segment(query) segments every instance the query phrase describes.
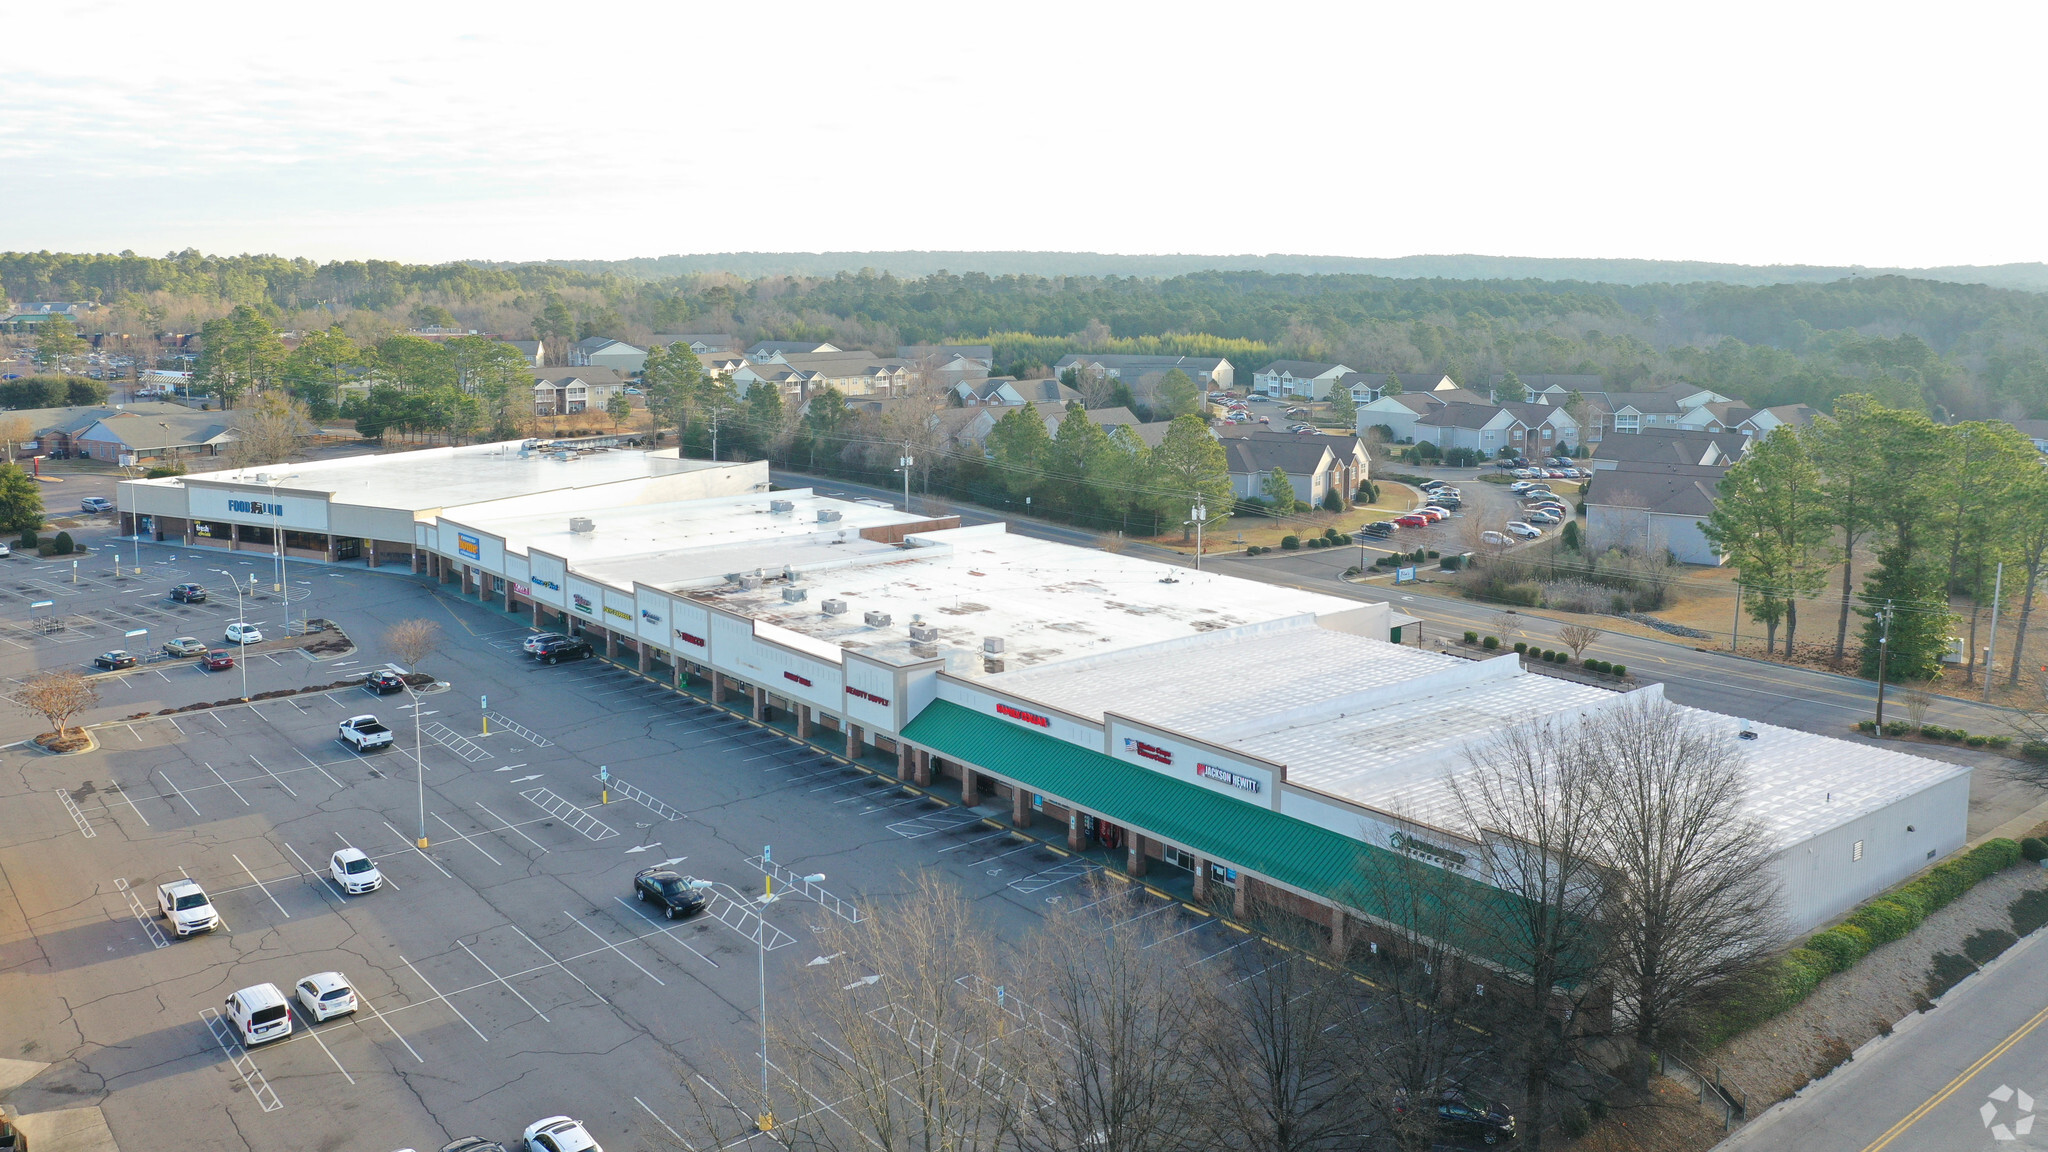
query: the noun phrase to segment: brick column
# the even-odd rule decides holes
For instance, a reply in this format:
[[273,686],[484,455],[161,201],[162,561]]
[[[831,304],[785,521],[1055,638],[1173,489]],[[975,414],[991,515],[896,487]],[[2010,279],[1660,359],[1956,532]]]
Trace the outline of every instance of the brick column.
[[1126,829],[1127,842],[1127,852],[1126,873],[1133,877],[1142,877],[1147,874],[1148,862],[1144,838],[1131,830]]
[[980,775],[970,766],[963,764],[962,801],[963,805],[970,807],[976,806],[981,802],[980,787]]
[[754,687],[751,692],[751,708],[752,718],[757,722],[765,721],[767,710],[767,689],[760,687]]
[[367,567],[374,569],[379,567],[379,561],[375,540],[367,540]]
[[811,734],[811,709],[809,705],[799,704],[796,709],[796,728],[799,739],[808,739]]
[[679,656],[671,652],[671,667],[674,687],[679,690],[685,686],[687,675],[684,670],[684,662]]
[[710,675],[711,699],[714,704],[722,704],[724,697],[724,678],[721,672],[713,671]]
[[1348,932],[1348,919],[1343,909],[1334,905],[1330,908],[1331,928],[1329,947],[1329,955],[1332,960],[1342,961],[1348,954],[1349,949]]
[[503,586],[505,609],[508,613],[518,611],[514,602],[515,598],[512,581],[506,579],[501,582]]
[[1077,810],[1069,808],[1068,816],[1067,843],[1070,849],[1077,852],[1084,850],[1085,842],[1083,837],[1081,824],[1082,814]]
[[918,753],[907,745],[899,742],[896,774],[899,781],[909,783],[915,775],[913,766]]
[[638,652],[638,669],[643,676],[648,673],[652,664],[652,653],[648,646],[643,643],[637,646]]
[[859,727],[851,722],[850,717],[845,726],[845,757],[849,760],[858,760],[860,756],[861,732]]
[[1012,786],[1012,809],[1011,814],[1013,825],[1020,829],[1028,828],[1031,824],[1032,812],[1029,790],[1020,785]]
[[617,654],[617,641],[616,634],[608,627],[602,628],[605,638],[605,656],[609,659],[615,658]]
[[931,785],[934,777],[933,758],[929,752],[923,751],[917,751],[914,763],[914,779],[918,785],[927,787]]
[[1209,863],[1206,859],[1198,857],[1194,859],[1193,892],[1194,900],[1198,905],[1207,903],[1210,894]]
[[1252,881],[1249,875],[1240,870],[1233,901],[1233,915],[1242,920],[1248,918],[1250,906],[1250,890]]

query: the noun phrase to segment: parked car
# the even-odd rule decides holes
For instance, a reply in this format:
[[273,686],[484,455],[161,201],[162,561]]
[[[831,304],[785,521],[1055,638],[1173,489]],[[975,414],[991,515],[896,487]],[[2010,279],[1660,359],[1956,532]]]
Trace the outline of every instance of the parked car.
[[200,661],[200,667],[209,672],[221,671],[232,669],[235,665],[235,658],[232,652],[223,649],[208,651]]
[[1545,510],[1526,511],[1524,515],[1527,522],[1538,525],[1550,525],[1558,523],[1562,518],[1555,513]]
[[1426,506],[1420,509],[1416,510],[1417,514],[1425,516],[1433,523],[1450,518],[1448,510],[1433,506]]
[[266,983],[237,990],[226,999],[222,1013],[231,1023],[244,1048],[285,1038],[290,1034],[292,1023],[287,1001],[280,990],[273,984]]
[[338,740],[360,753],[392,745],[394,734],[373,715],[366,714],[350,718],[338,725]]
[[207,599],[207,590],[202,586],[195,583],[184,583],[173,586],[168,597],[174,601],[188,603],[204,603]]
[[1393,523],[1401,528],[1427,527],[1432,521],[1426,516],[1411,513],[1394,519]]
[[1289,417],[1302,418],[1307,418],[1310,414],[1310,410],[1306,407],[1297,406],[1287,409],[1285,414]]
[[1504,546],[1512,543],[1512,539],[1501,531],[1488,530],[1481,533],[1481,543],[1489,545]]
[[588,641],[578,638],[569,638],[566,637],[543,644],[534,654],[535,658],[544,664],[553,665],[562,661],[588,658],[594,655],[594,648]]
[[378,890],[384,882],[381,873],[372,860],[360,849],[348,847],[334,853],[330,860],[330,874],[336,885],[349,895],[364,894]]
[[1482,1109],[1461,1101],[1442,1101],[1437,1107],[1439,1129],[1461,1140],[1477,1140],[1488,1145],[1515,1140],[1516,1128],[1513,1115],[1501,1109]]
[[138,660],[135,655],[124,650],[113,650],[96,656],[92,662],[95,667],[107,670],[127,669],[137,666]]
[[1528,523],[1520,521],[1506,523],[1505,528],[1510,534],[1527,539],[1539,538],[1542,534],[1542,529]]
[[254,623],[238,621],[228,624],[225,637],[226,643],[237,644],[261,643],[264,638],[260,628]]
[[703,910],[707,902],[704,892],[706,883],[659,865],[643,869],[635,874],[633,885],[635,896],[643,903],[653,902],[662,907],[665,917],[672,920],[693,915]]
[[161,648],[167,656],[175,658],[202,656],[208,651],[205,643],[193,637],[180,637],[167,641]]
[[344,976],[335,970],[311,975],[300,980],[295,987],[295,994],[301,1009],[312,1023],[319,1023],[332,1018],[353,1013],[358,1007],[356,994]]
[[1523,480],[1516,480],[1508,485],[1508,489],[1511,494],[1519,495],[1527,491],[1535,485],[1531,481]]
[[592,1138],[581,1123],[567,1116],[556,1116],[538,1121],[528,1127],[523,1134],[527,1152],[602,1152],[600,1145]]
[[181,938],[199,932],[209,931],[219,925],[219,918],[203,888],[197,882],[186,878],[159,885],[157,890],[160,915],[169,923],[177,937]]
[[97,497],[89,497],[83,499],[81,503],[82,510],[89,514],[97,514],[115,511],[116,506],[114,502],[105,498]]
[[545,644],[554,641],[568,638],[565,634],[557,632],[541,632],[528,636],[523,642],[523,650],[529,654],[535,653]]
[[1391,536],[1395,530],[1395,523],[1383,520],[1369,523],[1363,526],[1359,531],[1363,535],[1375,538],[1383,538]]
[[381,669],[368,674],[363,683],[365,689],[376,695],[388,695],[404,691],[407,686],[403,678],[398,674],[387,669]]
[[[477,1136],[462,1137],[445,1145],[439,1152],[508,1152],[502,1143]],[[401,1152],[413,1152],[409,1149]]]

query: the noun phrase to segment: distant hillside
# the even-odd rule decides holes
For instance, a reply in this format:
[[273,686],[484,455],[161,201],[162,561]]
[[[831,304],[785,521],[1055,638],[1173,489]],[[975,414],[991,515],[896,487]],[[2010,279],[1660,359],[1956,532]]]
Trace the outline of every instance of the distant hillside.
[[2048,291],[2048,263],[1910,268],[1794,265],[1756,266],[1705,262],[1628,259],[1558,259],[1469,255],[1424,255],[1395,258],[1366,258],[1300,255],[1123,255],[1077,252],[894,251],[801,253],[738,252],[605,261],[551,260],[536,263],[650,281],[703,272],[727,272],[749,279],[782,275],[823,276],[869,269],[903,278],[923,277],[939,271],[993,275],[1167,277],[1206,271],[1251,271],[1293,275],[1362,274],[1408,279],[1576,281],[1627,285],[1710,282],[1747,286],[1831,282],[1846,278],[1891,275],[2032,291]]

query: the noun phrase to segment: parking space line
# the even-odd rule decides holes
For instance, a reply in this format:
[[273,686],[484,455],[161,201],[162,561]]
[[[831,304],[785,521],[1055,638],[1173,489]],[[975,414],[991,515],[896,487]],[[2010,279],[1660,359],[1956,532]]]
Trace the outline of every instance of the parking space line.
[[341,1064],[319,1035],[311,1019],[305,1017],[302,1006],[297,1003],[295,995],[287,1000],[288,1006],[296,1015],[306,1019],[305,1027],[300,1030],[300,1034],[311,1036],[351,1085],[355,1085],[356,1081]]
[[227,726],[212,709],[207,712],[207,717],[214,720],[224,731],[229,730]]
[[609,1006],[611,1002],[568,968],[515,925],[508,925],[513,931],[543,955],[549,962],[576,981],[601,1002]]
[[498,982],[519,999],[543,1021],[551,1023],[550,1019],[525,997],[501,975],[480,957],[465,943],[458,939],[457,944]]
[[250,755],[250,759],[293,798],[298,798],[298,794],[287,784],[256,757]]
[[245,872],[260,890],[286,918],[291,918],[291,914],[282,906],[248,867],[237,855],[231,853],[231,857]]
[[1018,847],[1002,853],[975,861],[966,866],[971,868],[996,861],[1017,853],[1039,847],[1044,847],[1039,842],[1027,838],[1027,842]]
[[318,763],[308,756],[301,750],[295,749],[309,765],[326,777],[338,789],[345,787]]
[[119,792],[123,799],[127,801],[138,817],[143,820],[146,827],[151,827],[150,823],[140,811],[126,789],[122,787],[118,781],[110,777],[109,783],[113,789]]
[[689,1147],[688,1142],[672,1127],[664,1120],[649,1106],[637,1096],[633,1096],[634,1101],[638,1104],[666,1130],[677,1141],[678,1145],[685,1148]]
[[636,904],[616,895],[614,899],[626,906],[655,927],[661,934],[669,936],[686,949],[715,968],[721,967],[717,962],[697,950],[681,937],[675,934],[678,925],[663,925]]
[[446,1005],[485,1042],[489,1042],[489,1037],[483,1033],[457,1008],[431,984],[405,956],[401,953],[400,958],[413,973],[424,984],[434,993],[435,998],[440,1000]]
[[342,904],[346,905],[346,894],[335,884],[330,875],[317,871],[298,854],[295,848],[287,842],[284,845],[306,870],[308,874],[321,881],[323,889],[327,887],[332,887],[340,898]]
[[239,799],[246,806],[251,806],[249,801],[244,797],[209,763],[204,763],[205,767],[215,775],[217,780]]
[[563,914],[594,937],[603,945],[608,948],[659,985],[665,986],[665,982],[640,965],[616,946],[565,910]]
[[485,850],[468,835],[463,834],[444,818],[437,813],[430,813],[434,819],[439,820],[451,833],[457,839],[468,844],[480,852],[495,865],[502,866],[502,862],[498,860]]
[[995,839],[1014,834],[1008,829],[1002,829],[988,835],[938,850],[936,854],[942,854],[983,843]]
[[[425,859],[446,878],[452,879],[452,874],[449,873],[423,851],[418,848],[416,843],[412,843],[412,849]],[[407,838],[401,834],[387,822],[383,822],[385,827],[397,838],[403,843],[408,843]]]
[[521,830],[519,826],[510,822],[484,805],[480,802],[475,802],[477,806],[502,824],[505,830],[514,832],[544,853],[550,850],[540,844]]
[[[388,875],[384,875],[384,883],[392,887],[394,891],[403,891]],[[337,838],[347,847],[354,848],[339,832],[336,832]],[[374,862],[382,857],[371,855],[370,859]],[[403,849],[399,854],[404,854]]]
[[424,1063],[423,1057],[415,1050],[388,1020],[367,998],[358,988],[356,991],[358,1002],[369,1008],[378,1019],[420,1063]]

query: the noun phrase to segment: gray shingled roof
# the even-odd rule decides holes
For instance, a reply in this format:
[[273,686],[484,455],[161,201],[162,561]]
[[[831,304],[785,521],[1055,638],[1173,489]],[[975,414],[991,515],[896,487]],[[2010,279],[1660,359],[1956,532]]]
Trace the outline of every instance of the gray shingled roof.
[[1268,435],[1223,440],[1232,473],[1240,475],[1267,474],[1277,467],[1283,468],[1291,477],[1304,477],[1312,475],[1319,469],[1330,450],[1323,437],[1291,434],[1266,434]]
[[1657,514],[1691,516],[1703,519],[1713,512],[1717,495],[1717,485],[1728,469],[1719,467],[1632,464],[1622,468],[1599,472],[1585,498],[1595,504],[1618,508],[1638,509]]
[[1595,447],[1595,459],[1603,461],[1620,461],[1654,464],[1700,465],[1710,445],[1717,445],[1729,458],[1739,458],[1746,449],[1749,438],[1739,433],[1695,431],[1671,429],[1647,429],[1638,433],[1609,435]]

